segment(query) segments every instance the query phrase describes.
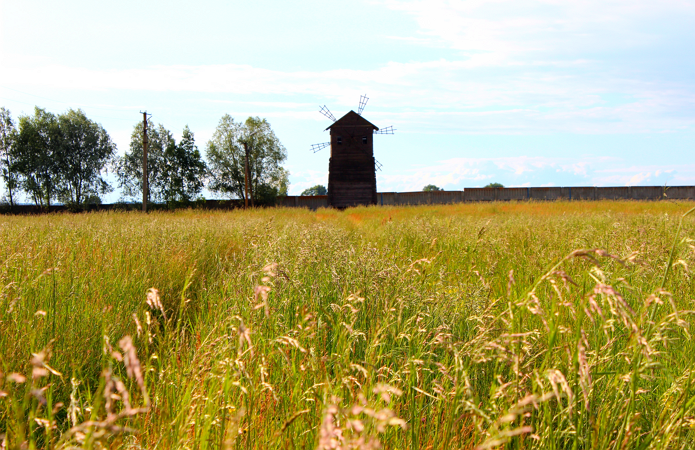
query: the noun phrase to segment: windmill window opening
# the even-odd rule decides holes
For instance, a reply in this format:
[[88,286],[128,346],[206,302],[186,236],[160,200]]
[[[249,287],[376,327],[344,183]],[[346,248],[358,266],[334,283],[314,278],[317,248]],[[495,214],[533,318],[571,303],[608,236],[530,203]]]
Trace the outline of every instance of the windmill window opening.
[[367,144],[368,140],[367,141],[367,136],[363,136],[362,139],[363,144]]
[[338,145],[342,145],[342,138],[343,137],[339,136],[337,138],[337,143]]

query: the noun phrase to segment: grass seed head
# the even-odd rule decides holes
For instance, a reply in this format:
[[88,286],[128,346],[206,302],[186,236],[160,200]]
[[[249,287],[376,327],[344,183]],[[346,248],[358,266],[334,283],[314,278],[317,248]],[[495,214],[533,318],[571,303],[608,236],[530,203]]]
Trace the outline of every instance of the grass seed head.
[[159,310],[166,321],[167,320],[166,315],[160,296],[158,289],[153,287],[148,290],[146,296],[146,302],[150,309],[155,310]]

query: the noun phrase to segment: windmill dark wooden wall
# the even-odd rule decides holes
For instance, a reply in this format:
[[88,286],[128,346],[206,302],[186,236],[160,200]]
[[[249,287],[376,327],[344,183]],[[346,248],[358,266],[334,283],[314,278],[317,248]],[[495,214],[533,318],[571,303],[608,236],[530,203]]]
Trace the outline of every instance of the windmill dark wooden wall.
[[376,179],[376,169],[373,151],[373,137],[378,128],[355,112],[351,111],[327,128],[330,132],[331,138],[331,154],[329,162],[328,203],[331,207],[342,208],[359,205],[369,205],[377,203]]

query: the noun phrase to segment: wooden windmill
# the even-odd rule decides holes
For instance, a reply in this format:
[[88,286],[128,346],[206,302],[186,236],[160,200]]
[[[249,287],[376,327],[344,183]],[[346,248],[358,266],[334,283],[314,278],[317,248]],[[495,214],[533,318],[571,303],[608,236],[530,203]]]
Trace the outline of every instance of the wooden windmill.
[[368,100],[367,96],[361,96],[357,114],[352,110],[339,119],[335,118],[324,104],[320,109],[320,113],[335,122],[325,130],[330,130],[331,142],[312,145],[312,151],[316,152],[326,147],[331,146],[331,153],[329,162],[328,203],[331,207],[342,208],[359,205],[369,205],[377,203],[376,179],[376,169],[381,170],[381,164],[374,158],[373,145],[373,134],[393,134],[395,130],[391,127],[387,127],[381,130],[376,126],[362,117],[362,113]]

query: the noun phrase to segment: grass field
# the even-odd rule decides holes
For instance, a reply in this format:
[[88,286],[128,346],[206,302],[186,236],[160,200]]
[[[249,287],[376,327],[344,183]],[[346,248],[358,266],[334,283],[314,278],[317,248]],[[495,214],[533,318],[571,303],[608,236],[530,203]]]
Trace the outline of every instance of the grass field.
[[276,209],[225,212],[121,213],[0,217],[0,448],[287,449],[419,448],[602,449],[686,449],[695,447],[695,318],[695,287],[691,272],[695,261],[695,214],[680,219],[695,203],[645,202],[476,203],[472,204],[401,208],[357,208],[344,211]]

